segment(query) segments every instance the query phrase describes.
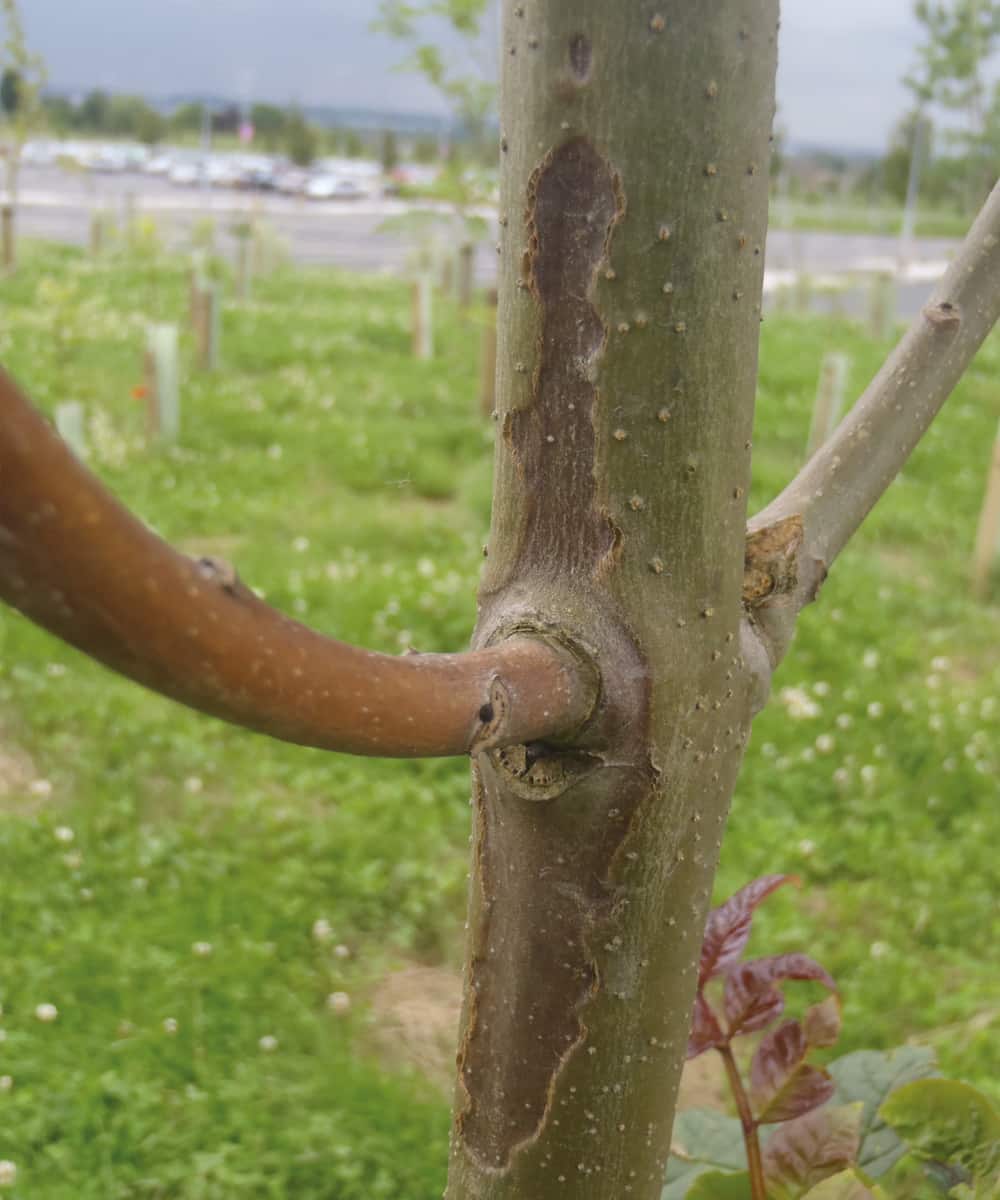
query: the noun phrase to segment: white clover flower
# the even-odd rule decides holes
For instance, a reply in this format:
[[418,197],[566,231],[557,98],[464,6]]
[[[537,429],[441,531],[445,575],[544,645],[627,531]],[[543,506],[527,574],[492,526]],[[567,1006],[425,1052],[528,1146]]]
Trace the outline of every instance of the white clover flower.
[[884,705],[878,701],[872,701],[867,707],[867,713],[870,719],[879,719],[884,713]]
[[420,576],[426,579],[432,578],[436,572],[436,567],[434,563],[431,559],[424,557],[419,560],[417,564],[417,571]]
[[131,879],[131,886],[134,891],[142,893],[148,890],[148,880],[144,877],[138,876]]
[[801,752],[801,760],[805,762],[811,762],[815,761],[816,753],[815,749],[812,747],[806,747]]
[[336,957],[343,959],[349,958],[351,954],[349,947],[343,944],[339,944],[334,948],[334,953]]
[[175,1018],[169,1017],[163,1020],[162,1026],[165,1033],[169,1035],[175,1035],[178,1031],[179,1026],[178,1022]]
[[298,553],[305,553],[310,548],[310,540],[304,536],[297,536],[292,543],[292,548]]
[[269,446],[266,452],[268,457],[276,462],[283,457],[283,447],[279,444],[276,443]]
[[873,670],[877,668],[880,661],[880,657],[878,651],[874,649],[869,649],[865,651],[862,659],[863,665],[866,669]]
[[850,780],[850,774],[848,770],[844,768],[839,768],[834,772],[833,779],[837,785],[842,787],[847,785]]
[[829,695],[831,690],[830,683],[823,681],[819,681],[814,684],[812,689],[815,695],[821,697],[825,697]]
[[51,795],[53,790],[53,785],[48,779],[36,779],[30,784],[29,789],[31,794],[42,797],[47,797]]
[[944,772],[953,773],[957,768],[957,761],[952,757],[946,758],[942,764]]
[[835,740],[833,736],[829,734],[823,734],[816,739],[815,746],[817,751],[822,754],[828,754],[832,752],[835,747]]
[[12,1075],[2,1075],[0,1078],[0,1092],[10,1092],[13,1088],[14,1083]]
[[11,1187],[16,1183],[17,1175],[17,1167],[12,1161],[6,1160],[0,1160],[0,1187]]
[[936,690],[940,688],[942,683],[941,675],[931,674],[925,678],[925,686],[931,690]]
[[57,841],[63,844],[69,844],[73,842],[75,838],[74,830],[67,826],[59,826],[54,829],[54,836]]
[[880,941],[876,941],[870,945],[870,956],[877,960],[885,957],[890,953],[890,948],[888,944]]
[[192,944],[192,951],[197,957],[208,958],[213,952],[213,947],[211,943],[203,941],[199,941]]
[[330,942],[333,937],[333,929],[329,921],[325,918],[319,918],[314,921],[312,928],[312,936],[314,940],[322,944]]
[[865,784],[870,784],[874,782],[877,776],[877,770],[875,766],[871,765],[863,765],[860,770],[860,777]]
[[838,715],[835,722],[838,728],[845,731],[853,725],[853,717],[849,714],[843,713]]
[[278,1049],[279,1043],[277,1038],[272,1035],[265,1035],[260,1038],[258,1044],[261,1051],[265,1053],[272,1053]]
[[55,678],[63,677],[66,673],[67,669],[65,665],[61,663],[57,663],[53,662],[46,665],[46,672],[50,677]]
[[933,671],[943,673],[948,671],[951,666],[950,660],[944,656],[937,656],[931,660],[931,666]]
[[939,732],[944,729],[945,723],[943,717],[939,714],[932,714],[928,720],[928,725],[931,730],[935,732]]
[[799,842],[799,850],[802,855],[806,857],[810,857],[815,853],[816,847],[816,843],[810,839],[804,839]]
[[63,855],[63,862],[66,867],[71,870],[78,870],[81,866],[83,861],[82,856],[79,852],[72,852]]
[[203,780],[197,776],[188,776],[184,782],[184,788],[190,794],[199,794],[203,789]]
[[773,743],[767,742],[762,745],[761,750],[762,756],[766,758],[772,758],[776,757],[778,752],[777,748]]
[[327,998],[327,1007],[333,1012],[339,1015],[344,1015],[350,1010],[351,1002],[349,995],[344,992],[333,992]]
[[808,694],[803,688],[795,687],[786,687],[780,692],[779,699],[786,708],[790,717],[794,719],[812,719],[819,715],[820,707]]
[[80,888],[79,894],[82,901],[89,902],[93,899],[93,890],[87,887]]
[[36,1006],[34,1014],[37,1020],[43,1023],[51,1023],[56,1021],[59,1015],[56,1006],[50,1003],[43,1003]]

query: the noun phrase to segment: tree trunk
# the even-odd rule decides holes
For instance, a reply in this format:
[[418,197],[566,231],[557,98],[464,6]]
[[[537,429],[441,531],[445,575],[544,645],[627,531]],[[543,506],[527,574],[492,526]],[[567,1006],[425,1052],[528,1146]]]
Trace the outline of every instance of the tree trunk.
[[599,710],[573,744],[536,743],[477,755],[466,987],[448,1193],[449,1200],[564,1198],[659,1198],[695,989],[695,968],[724,825],[761,681],[741,632],[745,517],[759,330],[777,30],[777,1],[507,0],[504,7],[499,387],[494,516],[476,640],[479,647],[538,630],[592,659],[603,681]]

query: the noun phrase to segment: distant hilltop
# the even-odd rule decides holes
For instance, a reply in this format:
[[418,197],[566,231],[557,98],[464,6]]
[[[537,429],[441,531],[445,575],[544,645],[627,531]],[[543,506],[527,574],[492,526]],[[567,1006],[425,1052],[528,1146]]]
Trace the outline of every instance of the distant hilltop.
[[[456,120],[448,115],[418,112],[383,110],[360,107],[307,104],[300,106],[305,118],[318,125],[361,132],[390,130],[408,136],[443,136],[456,132]],[[231,96],[204,92],[183,92],[162,96],[145,96],[146,102],[166,116],[188,104],[207,104],[214,112],[241,106],[240,102]],[[47,88],[48,93],[79,102],[92,88],[60,88]],[[278,103],[278,107],[286,107],[285,103],[261,101],[265,103]]]

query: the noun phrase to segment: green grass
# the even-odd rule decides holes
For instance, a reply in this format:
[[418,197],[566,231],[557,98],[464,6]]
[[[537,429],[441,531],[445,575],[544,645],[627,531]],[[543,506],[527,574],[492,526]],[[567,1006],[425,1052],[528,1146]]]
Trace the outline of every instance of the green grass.
[[[793,200],[777,199],[772,206],[771,226],[778,229],[899,236],[902,228],[903,210],[901,206],[887,203],[871,204],[839,199],[823,200]],[[918,209],[915,230],[916,236],[931,238],[962,238],[972,223],[972,218],[950,209],[935,209],[924,206]]]
[[[0,1157],[19,1164],[17,1195],[31,1200],[262,1197],[431,1200],[443,1190],[448,1106],[425,1082],[374,1054],[370,995],[383,974],[403,962],[457,964],[461,951],[468,826],[466,763],[363,762],[280,745],[184,711],[112,676],[5,610],[0,615],[0,872],[0,1074],[14,1081],[0,1096]],[[151,525],[191,552],[223,554],[273,602],[337,636],[385,651],[460,649],[474,623],[476,582],[488,521],[492,431],[477,417],[478,330],[443,313],[437,361],[419,365],[409,356],[409,293],[395,280],[286,272],[258,282],[253,303],[224,311],[223,368],[210,377],[186,370],[182,444],[152,455],[141,444],[141,405],[134,400],[146,315],[184,320],[186,273],[180,262],[94,263],[68,250],[34,247],[0,296],[0,357],[45,408],[76,398],[91,412],[95,468]],[[1000,1048],[982,1015],[995,1008],[995,848],[1000,842],[1000,610],[971,603],[965,578],[999,407],[997,342],[983,353],[933,432],[831,577],[776,682],[774,701],[757,725],[722,860],[719,897],[764,871],[797,871],[806,890],[777,896],[761,914],[754,945],[763,952],[806,948],[833,969],[845,993],[845,1048],[891,1046],[912,1037],[933,1041],[945,1069],[996,1091]],[[850,325],[782,316],[764,324],[754,503],[765,501],[800,463],[821,354],[837,347],[853,356],[852,390],[863,387],[885,352]],[[352,996],[347,1016],[327,1007],[333,991]],[[59,1008],[51,1024],[34,1016],[43,1002]],[[329,921],[331,937],[313,936],[317,919]]]

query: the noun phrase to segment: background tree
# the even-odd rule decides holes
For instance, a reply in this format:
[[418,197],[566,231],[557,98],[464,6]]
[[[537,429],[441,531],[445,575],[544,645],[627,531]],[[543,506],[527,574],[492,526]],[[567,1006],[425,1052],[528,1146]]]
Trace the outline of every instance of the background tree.
[[475,815],[466,980],[449,1194],[452,1200],[659,1198],[699,970],[699,953],[721,836],[748,732],[805,607],[851,536],[904,463],[1000,314],[1000,190],[995,191],[934,297],[831,440],[774,502],[745,526],[761,301],[778,16],[776,0],[736,0],[717,6],[551,0],[534,12],[511,0],[505,11],[502,130],[500,365],[493,521],[473,651],[460,655],[378,656],[326,639],[270,609],[219,559],[180,556],[116,503],[7,381],[0,382],[0,595],[31,618],[127,675],[196,707],[291,741],[364,754],[474,756]]
[[0,11],[4,24],[4,39],[0,56],[0,81],[5,86],[0,97],[6,120],[7,134],[5,151],[7,204],[10,209],[5,238],[4,265],[8,270],[13,268],[15,261],[14,223],[16,219],[20,163],[23,146],[41,117],[41,92],[46,77],[43,59],[28,49],[21,12],[17,0],[0,0]]
[[956,143],[963,147],[966,157],[967,200],[970,207],[979,204],[997,177],[996,159],[989,158],[985,137],[988,90],[985,67],[1000,42],[1000,0],[915,0],[914,13],[923,28],[924,40],[919,49],[917,65],[905,81],[917,100],[918,112],[930,105],[938,105],[948,111],[965,114],[966,127],[951,134]]
[[287,115],[285,111],[276,105],[261,103],[252,105],[250,112],[250,120],[254,127],[255,137],[267,149],[272,151],[277,150],[285,135]]
[[384,170],[388,172],[398,166],[400,160],[398,142],[395,132],[390,129],[383,132],[381,143],[381,162]]
[[315,160],[318,144],[318,137],[314,128],[308,123],[301,110],[296,107],[288,109],[285,121],[284,136],[285,149],[292,162],[299,166],[308,166]]

